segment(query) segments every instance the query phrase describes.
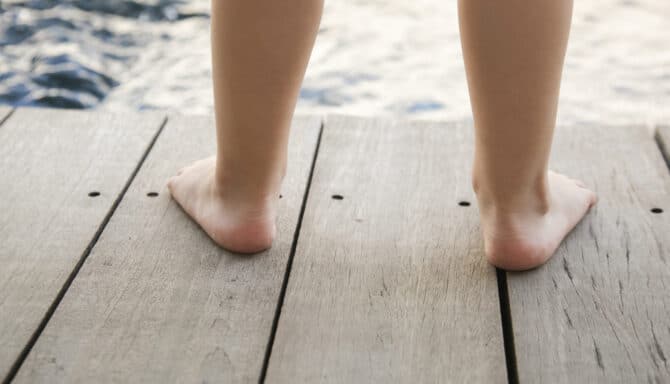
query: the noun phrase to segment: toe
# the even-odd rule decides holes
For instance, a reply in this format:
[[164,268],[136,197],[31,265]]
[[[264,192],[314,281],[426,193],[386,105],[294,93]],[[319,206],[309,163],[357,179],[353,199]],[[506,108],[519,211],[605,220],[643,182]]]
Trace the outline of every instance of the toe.
[[593,191],[589,190],[589,194],[590,194],[589,198],[590,206],[597,204],[598,200],[598,196]]
[[171,176],[167,181],[167,186],[170,192],[172,193],[175,185],[176,180],[176,176]]
[[592,190],[585,188],[587,187],[582,187],[582,192],[584,193],[586,204],[588,209],[597,203],[597,196]]

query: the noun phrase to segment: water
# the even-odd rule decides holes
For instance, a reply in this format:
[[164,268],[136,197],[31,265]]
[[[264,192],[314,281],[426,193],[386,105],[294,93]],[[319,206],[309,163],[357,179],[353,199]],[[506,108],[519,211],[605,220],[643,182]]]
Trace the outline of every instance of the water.
[[[168,110],[183,113],[212,113],[210,76],[208,0],[131,1],[127,0],[0,0],[0,103],[9,105],[122,110]],[[298,110],[302,112],[330,112],[372,116],[384,115],[446,120],[470,119],[470,109],[459,41],[455,2],[435,0],[359,0],[327,1],[316,45],[300,96]],[[559,109],[559,121],[563,123],[670,123],[670,17],[670,3],[666,0],[591,0],[576,2]]]

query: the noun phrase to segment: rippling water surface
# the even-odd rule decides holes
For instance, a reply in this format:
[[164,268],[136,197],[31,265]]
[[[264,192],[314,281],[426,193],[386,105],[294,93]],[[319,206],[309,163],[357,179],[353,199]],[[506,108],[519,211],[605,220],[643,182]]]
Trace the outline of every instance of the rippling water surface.
[[[210,113],[212,109],[210,76],[208,0],[50,0],[0,0],[0,103],[9,105],[126,110],[164,109],[188,113]],[[362,115],[395,115],[433,119],[470,119],[470,110],[459,41],[455,2],[435,0],[326,0],[326,8],[315,48],[301,93],[298,109],[305,112],[332,112]],[[564,74],[559,119],[565,123],[599,122],[616,123],[670,123],[670,0],[590,0],[576,1],[571,37]]]

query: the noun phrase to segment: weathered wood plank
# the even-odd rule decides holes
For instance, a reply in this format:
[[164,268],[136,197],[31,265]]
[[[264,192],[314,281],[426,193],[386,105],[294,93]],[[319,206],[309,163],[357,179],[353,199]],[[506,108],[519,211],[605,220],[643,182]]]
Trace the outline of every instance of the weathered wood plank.
[[[508,275],[511,312],[519,374],[521,383],[551,382],[556,383],[595,382],[650,382],[657,383],[670,381],[668,359],[670,352],[670,268],[668,264],[670,244],[670,176],[657,147],[647,129],[643,127],[620,126],[616,127],[564,127],[557,132],[552,163],[557,170],[582,179],[599,194],[599,203],[568,237],[552,260],[542,268],[526,273]],[[651,213],[652,208],[664,208],[663,214]]]
[[[279,214],[278,239],[271,250],[252,256],[239,256],[220,249],[194,224],[170,197],[164,183],[179,167],[215,152],[215,134],[213,120],[209,118],[171,117],[112,219],[17,376],[16,383],[35,382],[145,382],[152,383],[175,382],[255,382],[259,378],[293,239],[321,124],[319,118],[302,118],[295,121],[291,136],[288,173],[284,182]],[[159,192],[157,197],[146,196],[150,192]]]
[[267,383],[438,382],[507,382],[495,271],[484,259],[476,211],[473,207],[458,206],[461,200],[474,202],[469,175],[472,155],[472,130],[469,126],[332,117],[326,121],[296,252],[267,373]]
[[[0,128],[0,174],[2,178],[0,190],[0,267],[0,371],[0,378],[4,378],[27,344],[90,243],[159,129],[164,117],[152,114],[139,116],[132,114],[117,115],[76,111],[63,111],[39,109],[18,109]],[[95,197],[87,196],[92,190],[100,193]]]
[[[669,168],[670,168],[670,125],[661,125],[656,128],[655,135],[655,139],[661,150],[663,156]],[[670,210],[670,207],[667,208]]]
[[2,123],[9,114],[11,113],[12,109],[13,108],[2,106],[0,106],[0,126]]

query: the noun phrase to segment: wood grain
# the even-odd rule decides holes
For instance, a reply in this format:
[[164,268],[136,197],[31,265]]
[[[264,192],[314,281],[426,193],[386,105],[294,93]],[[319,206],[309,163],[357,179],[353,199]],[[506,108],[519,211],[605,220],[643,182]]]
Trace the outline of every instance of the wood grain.
[[[17,376],[16,383],[79,383],[102,382],[183,383],[187,382],[232,383],[258,381],[314,153],[321,124],[319,118],[303,118],[295,121],[291,136],[288,171],[282,192],[278,238],[271,250],[252,256],[239,256],[223,250],[214,244],[170,197],[164,182],[181,167],[213,153],[215,148],[215,134],[213,118],[170,117],[165,128],[100,239]],[[157,197],[146,196],[150,192],[159,192]]]
[[[164,118],[158,115],[113,114],[35,109],[18,109],[0,128],[0,173],[2,180],[0,191],[0,235],[2,242],[0,249],[0,351],[0,379],[6,376],[44,317],[71,273],[82,256],[158,130]],[[90,191],[100,192],[98,197],[88,197]]]
[[[558,129],[551,164],[556,170],[583,180],[599,194],[599,203],[567,238],[554,257],[546,266],[530,272],[508,275],[511,311],[520,383],[548,382],[557,383],[591,382],[620,383],[646,382],[657,383],[670,381],[669,365],[667,360],[670,356],[670,269],[670,176],[654,140],[646,128],[630,126],[572,126]],[[663,208],[665,212],[657,214],[650,212],[654,208]]]
[[459,207],[460,200],[474,202],[469,175],[472,155],[472,128],[464,125],[330,117],[326,122],[295,256],[267,374],[267,383],[456,382],[507,382],[495,270],[485,262],[475,207]]

